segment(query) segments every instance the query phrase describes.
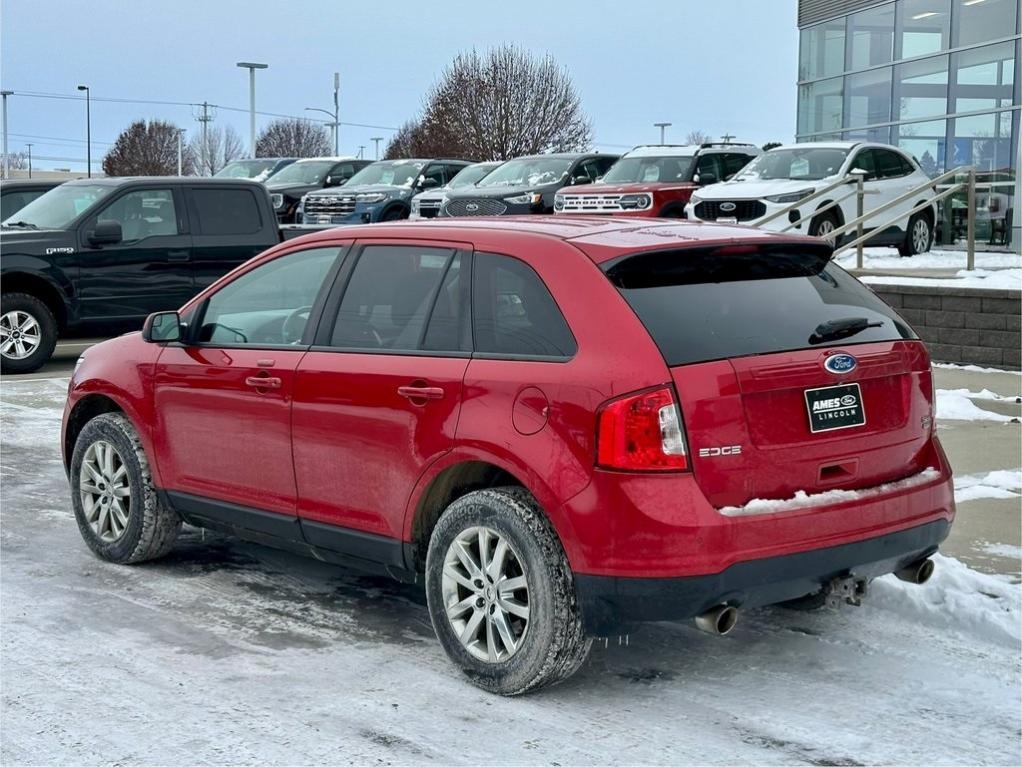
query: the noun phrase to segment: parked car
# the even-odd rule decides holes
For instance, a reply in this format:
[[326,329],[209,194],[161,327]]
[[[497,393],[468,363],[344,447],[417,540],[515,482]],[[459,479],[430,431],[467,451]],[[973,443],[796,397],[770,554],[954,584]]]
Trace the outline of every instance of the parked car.
[[5,373],[30,372],[42,366],[51,355],[59,335],[114,332],[139,328],[145,316],[157,310],[177,307],[231,269],[281,240],[265,186],[247,180],[157,177],[71,180],[35,200],[3,223],[0,244],[0,368]]
[[555,195],[554,213],[609,214],[651,217],[684,218],[684,207],[695,189],[731,177],[761,152],[755,145],[734,143],[722,144],[709,143],[689,146],[663,145],[639,146],[622,156],[597,183],[562,190]]
[[[859,142],[823,142],[797,144],[773,149],[756,158],[730,181],[704,188],[693,195],[686,210],[690,218],[706,221],[751,223],[813,194],[817,189],[841,179],[851,179],[851,170],[865,170],[865,214],[918,188],[918,194],[893,207],[866,220],[863,230],[870,231],[901,214],[897,222],[869,241],[871,245],[895,245],[904,257],[928,251],[932,245],[936,219],[936,208],[933,204],[910,216],[909,210],[935,197],[933,187],[926,185],[929,178],[911,156],[890,145]],[[797,207],[765,224],[766,229],[780,230],[839,199],[837,205],[812,217],[806,229],[810,235],[828,237],[834,230],[857,217],[857,200],[847,187],[837,187],[832,194],[811,201],[806,208]]]
[[870,579],[889,572],[922,583],[955,514],[951,472],[937,437],[930,361],[923,343],[896,312],[832,261],[832,248],[822,240],[684,222],[531,216],[336,228],[285,243],[236,270],[176,311],[152,315],[143,329],[88,349],[72,377],[64,413],[61,446],[79,529],[91,551],[113,563],[138,563],[168,553],[183,521],[412,581],[424,581],[431,620],[447,656],[480,688],[512,695],[559,681],[580,668],[593,637],[626,634],[643,621],[691,619],[711,634],[730,632],[741,609],[794,600],[802,608],[863,597]]
[[266,184],[271,194],[271,200],[279,222],[283,224],[296,223],[298,207],[303,197],[311,191],[334,187],[344,186],[357,173],[369,165],[372,161],[349,157],[332,157],[330,158],[310,158],[299,160],[273,176]]
[[555,195],[563,187],[592,183],[605,174],[618,159],[617,155],[586,153],[536,155],[509,160],[486,176],[473,187],[464,190],[451,192],[441,209],[440,216],[469,216],[553,213]]
[[37,198],[64,182],[60,180],[39,180],[16,179],[0,181],[0,221],[5,220],[16,213]]
[[213,177],[222,178],[232,178],[251,179],[257,181],[265,181],[284,168],[295,162],[299,158],[254,158],[233,161],[217,172]]
[[440,189],[446,185],[470,163],[461,160],[439,159],[401,159],[374,162],[351,179],[343,190],[334,190],[307,194],[303,201],[299,213],[299,224],[329,226],[399,220],[409,218],[412,197],[425,190]]
[[409,219],[430,218],[435,218],[439,213],[441,207],[448,193],[453,190],[468,188],[476,183],[497,167],[501,165],[503,161],[487,161],[466,166],[460,171],[444,186],[438,189],[429,189],[419,193],[411,198]]

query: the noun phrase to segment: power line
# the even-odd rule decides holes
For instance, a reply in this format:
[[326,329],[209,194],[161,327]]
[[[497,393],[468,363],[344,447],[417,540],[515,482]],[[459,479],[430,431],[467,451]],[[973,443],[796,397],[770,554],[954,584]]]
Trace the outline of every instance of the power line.
[[[82,139],[66,138],[58,137],[44,136],[33,134],[25,134],[10,132],[9,136],[14,137],[38,139],[40,143],[52,142],[82,144],[87,144],[86,140]],[[113,142],[98,141],[92,138],[92,144],[100,144],[112,146]],[[58,143],[51,144],[57,147]]]

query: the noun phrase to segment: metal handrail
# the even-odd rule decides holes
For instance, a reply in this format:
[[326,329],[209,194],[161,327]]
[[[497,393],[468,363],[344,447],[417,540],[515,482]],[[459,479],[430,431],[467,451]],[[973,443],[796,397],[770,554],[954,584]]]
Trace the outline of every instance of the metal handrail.
[[805,222],[810,220],[821,213],[826,211],[838,205],[845,200],[857,194],[857,190],[853,190],[841,197],[836,198],[825,205],[802,217],[793,222],[789,223],[781,232],[785,232],[800,226]]
[[757,227],[770,222],[794,209],[814,200],[826,194],[836,188],[847,184],[854,183],[854,178],[843,177],[822,188],[817,190],[811,194],[772,213],[754,221],[750,221],[748,225]]

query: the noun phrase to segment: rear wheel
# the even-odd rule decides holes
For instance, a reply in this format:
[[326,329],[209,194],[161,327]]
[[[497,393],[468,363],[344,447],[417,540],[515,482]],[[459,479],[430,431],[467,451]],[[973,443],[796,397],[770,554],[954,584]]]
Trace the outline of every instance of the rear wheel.
[[47,305],[35,296],[23,293],[5,293],[0,300],[0,371],[7,373],[28,373],[39,369],[51,356],[56,344],[58,332],[56,320]]
[[442,515],[431,537],[426,562],[426,592],[433,626],[449,658],[478,688],[504,695],[515,695],[559,682],[573,674],[587,658],[591,643],[584,633],[571,571],[557,535],[531,495],[521,488],[499,488],[473,492],[454,502]]
[[899,252],[901,256],[906,257],[927,252],[929,251],[932,243],[932,228],[928,216],[921,212],[915,214],[910,218],[905,238],[899,246]]

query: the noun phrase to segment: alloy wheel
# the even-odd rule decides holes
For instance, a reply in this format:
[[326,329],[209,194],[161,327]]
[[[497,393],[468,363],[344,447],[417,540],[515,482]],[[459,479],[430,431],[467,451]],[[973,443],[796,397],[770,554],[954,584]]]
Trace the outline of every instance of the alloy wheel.
[[477,659],[491,663],[502,662],[513,656],[521,646],[528,629],[530,612],[528,579],[521,558],[506,537],[489,527],[477,526],[462,531],[448,547],[443,567],[441,584],[445,613],[455,634],[465,649]]
[[40,323],[29,313],[19,310],[13,310],[0,316],[0,355],[15,360],[22,360],[32,355],[40,345],[42,339]]
[[131,494],[127,467],[113,445],[103,440],[97,440],[88,447],[82,459],[79,488],[85,518],[96,537],[109,544],[119,539],[127,528],[131,507]]
[[914,252],[919,253],[923,253],[928,249],[930,236],[929,225],[925,220],[920,218],[915,223],[912,229],[912,239]]

